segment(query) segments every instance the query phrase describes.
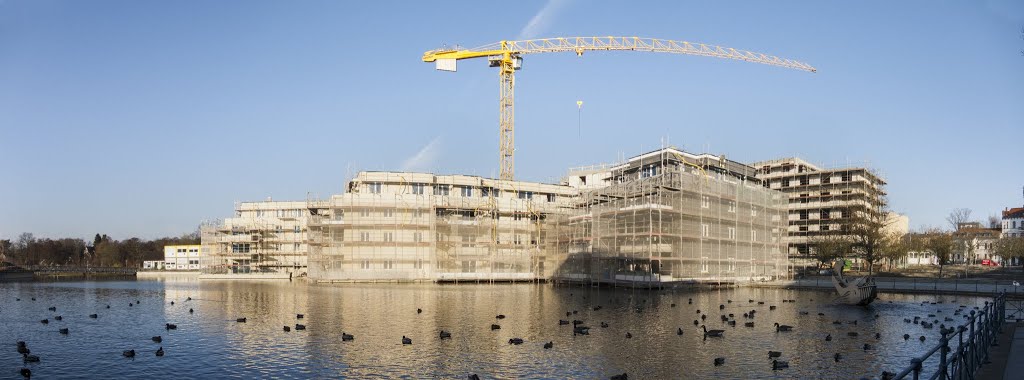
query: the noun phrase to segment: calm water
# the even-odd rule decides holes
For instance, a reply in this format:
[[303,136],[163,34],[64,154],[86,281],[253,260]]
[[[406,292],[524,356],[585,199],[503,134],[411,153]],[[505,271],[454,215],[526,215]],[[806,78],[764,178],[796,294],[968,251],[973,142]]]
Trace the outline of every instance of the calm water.
[[[982,305],[984,298],[914,295],[885,295],[869,308],[833,305],[827,292],[768,289],[689,290],[659,291],[557,287],[550,285],[422,285],[362,284],[310,285],[300,282],[234,282],[200,281],[191,277],[170,277],[152,280],[97,282],[0,283],[0,378],[18,378],[23,363],[14,343],[22,339],[42,362],[27,364],[37,378],[173,378],[222,377],[245,378],[464,378],[474,372],[485,378],[604,378],[627,371],[631,378],[876,378],[883,370],[896,371],[937,342],[939,331],[903,322],[903,318],[936,314],[940,321],[952,315],[958,305]],[[724,338],[705,339],[693,322],[699,309],[707,315],[708,329],[725,329]],[[572,336],[572,326],[559,326],[558,319],[582,319],[592,328],[589,336]],[[791,368],[773,372],[767,351],[782,351]],[[743,312],[756,309],[755,328],[744,327]],[[773,322],[795,326],[791,333],[775,333]],[[721,314],[735,313],[737,328],[720,321]],[[440,340],[437,333],[442,329],[452,332],[451,340]],[[136,349],[135,359],[122,358],[122,350]],[[858,320],[858,324],[833,325],[832,320]],[[355,334],[355,341],[342,342],[341,332]],[[725,366],[713,366],[715,357],[726,357]],[[155,358],[154,351],[162,345],[167,356]],[[524,338],[523,345],[509,345],[509,338]],[[177,323],[178,330],[165,331],[164,323]],[[401,345],[402,335],[412,338],[413,345]],[[294,331],[296,322],[307,325],[307,331]],[[832,357],[837,351],[844,357],[837,366]],[[156,334],[164,337],[161,345],[150,341]],[[847,337],[848,330],[861,332],[858,338]],[[57,333],[62,326],[71,330],[67,336]],[[555,346],[548,351],[541,346],[550,340]],[[501,330],[491,331],[491,323],[501,324]],[[875,349],[863,351],[863,343],[870,343]],[[577,316],[565,317],[569,310],[578,310]],[[285,324],[294,327],[290,333],[282,331]],[[823,337],[830,332],[834,339],[827,343]],[[909,333],[913,339],[904,342],[902,334]],[[234,322],[244,316],[248,323]],[[928,336],[923,344],[916,337]]]

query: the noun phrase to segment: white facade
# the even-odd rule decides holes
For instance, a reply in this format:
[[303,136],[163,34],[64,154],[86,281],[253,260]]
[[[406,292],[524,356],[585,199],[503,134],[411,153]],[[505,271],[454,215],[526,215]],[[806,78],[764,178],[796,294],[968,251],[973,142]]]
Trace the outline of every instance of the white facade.
[[162,270],[164,269],[165,261],[161,260],[154,260],[152,261],[144,261],[143,264],[143,269],[150,270]]
[[305,274],[307,265],[308,253],[307,233],[309,217],[318,212],[327,213],[326,201],[320,209],[314,202],[266,200],[268,201],[242,202],[236,206],[234,217],[225,219],[220,223],[204,226],[202,230],[202,246],[208,253],[205,258],[204,271],[213,274],[284,273]]
[[202,249],[202,245],[169,245],[164,247],[164,257],[163,270],[198,270],[202,269],[202,257],[201,253]]
[[1002,237],[1024,237],[1024,208],[1013,208],[1011,209],[1007,209],[1002,212]]

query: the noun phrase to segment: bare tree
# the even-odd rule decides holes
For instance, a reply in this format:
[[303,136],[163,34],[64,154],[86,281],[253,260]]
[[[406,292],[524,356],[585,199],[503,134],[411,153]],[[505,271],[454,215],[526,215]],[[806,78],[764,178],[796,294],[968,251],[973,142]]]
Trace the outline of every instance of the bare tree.
[[956,231],[961,223],[965,223],[970,221],[972,210],[967,208],[956,208],[950,212],[946,219],[946,220],[950,225],[953,231]]
[[883,198],[878,204],[871,208],[857,211],[851,219],[846,231],[851,240],[853,250],[868,266],[869,275],[873,274],[874,264],[881,259],[884,251],[894,237],[889,227],[894,221],[887,207],[887,202]]
[[836,234],[825,234],[810,238],[808,243],[812,246],[813,255],[819,262],[819,268],[828,265],[833,261],[850,253],[852,248],[852,242],[848,237]]
[[998,215],[994,214],[988,216],[988,227],[991,228],[1000,228],[1001,226],[1001,219]]
[[951,260],[952,254],[956,246],[956,244],[951,235],[940,231],[933,231],[928,233],[927,241],[925,246],[936,258],[937,263],[939,267],[939,278],[942,278],[944,266],[949,264]]

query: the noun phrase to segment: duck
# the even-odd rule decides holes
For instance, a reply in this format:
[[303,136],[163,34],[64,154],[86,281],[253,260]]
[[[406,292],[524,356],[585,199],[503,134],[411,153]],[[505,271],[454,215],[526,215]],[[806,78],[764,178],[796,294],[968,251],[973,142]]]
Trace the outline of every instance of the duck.
[[553,346],[553,342],[551,341],[548,342],[543,345],[544,350],[545,349],[551,349]]
[[707,337],[723,337],[724,331],[725,330],[708,330],[705,326],[701,326],[703,330],[705,339]]
[[793,327],[788,325],[781,325],[777,322],[773,325],[777,328],[776,329],[777,332],[790,331],[794,328]]
[[496,314],[496,319],[504,319],[507,317],[503,314],[498,314],[497,316]]
[[842,358],[842,355],[839,353],[835,353],[833,357],[835,362],[839,362]]
[[54,320],[58,321],[62,321],[62,316],[58,316],[60,315],[54,317]]
[[683,330],[681,328],[677,328],[677,335],[681,335],[680,336],[684,334]]
[[20,345],[17,350],[19,354],[27,354],[31,352],[27,347],[27,346]]
[[306,330],[306,326],[302,324],[296,324],[295,326],[295,330],[299,331],[300,330]]
[[111,308],[110,305],[106,305],[106,309],[110,309]]
[[872,346],[870,344],[866,343],[864,343],[863,348],[864,351],[867,351],[872,349]]
[[729,325],[735,327],[737,322],[734,320],[730,320],[726,323]]
[[903,337],[904,340],[908,340],[910,336],[909,334],[904,334]]
[[186,301],[190,301],[193,299],[191,297],[187,297]]
[[875,339],[880,339],[881,335],[880,333],[876,333],[875,335]]
[[714,365],[716,366],[720,366],[725,364],[725,358],[723,357],[718,357],[714,359]]
[[631,339],[632,338],[632,334],[629,332],[628,331],[625,335],[625,336],[627,339]]
[[98,314],[90,314],[89,317],[90,318],[94,319],[98,318]]
[[825,338],[825,341],[832,341],[832,337],[831,334],[827,334]]
[[412,343],[412,339],[405,336],[402,336],[402,344],[405,345],[411,345]]
[[688,304],[692,304],[693,303],[692,298],[689,298],[688,300]]
[[693,323],[695,326],[699,326],[699,321],[695,319],[693,322]]
[[174,301],[170,301],[170,305],[173,305],[171,306],[175,305],[175,302]]
[[805,311],[800,311],[799,314],[802,315],[809,315],[809,312]]
[[775,370],[784,369],[789,367],[789,366],[788,362],[783,361],[773,360],[772,363],[772,369]]
[[777,307],[774,305],[770,305],[769,308],[769,310],[776,310]]
[[513,338],[509,339],[509,344],[511,344],[518,345],[523,343],[524,342],[522,338]]
[[777,358],[781,356],[783,352],[779,351],[769,351],[768,353],[768,357],[771,358]]
[[847,335],[850,337],[856,337],[860,334],[858,332],[852,331],[850,333],[849,331]]
[[42,319],[40,322],[43,324],[48,324],[49,322],[49,320],[47,319]]
[[574,335],[589,335],[589,327],[583,326],[578,326],[574,327]]
[[624,373],[611,376],[609,379],[612,380],[628,380],[628,374],[624,372]]
[[22,368],[20,371],[21,376],[22,376],[25,378],[31,378],[31,370],[28,368]]
[[127,351],[123,351],[122,355],[127,358],[134,358],[135,356],[135,350],[125,350]]
[[[603,307],[600,305],[593,307],[594,312],[595,311],[598,311],[602,309]],[[674,308],[674,304],[672,304],[673,306]]]
[[604,328],[608,328],[609,326],[610,325],[606,322],[602,321],[600,324],[600,327]]
[[841,321],[837,320],[836,320],[831,323],[834,325],[841,325],[842,323]]
[[166,323],[165,326],[166,330],[176,330],[177,328],[176,324]]
[[919,337],[919,340],[922,342],[924,342],[926,339],[927,338],[923,335]]
[[153,342],[160,343],[162,342],[162,336],[153,336],[151,339]]
[[191,314],[195,312],[194,311],[191,307],[188,312]]
[[342,332],[342,340],[345,341],[353,341],[354,339],[354,335]]
[[162,347],[162,346],[155,352],[155,356],[160,357],[164,356],[164,351]]
[[450,339],[451,337],[451,333],[443,330],[442,329],[439,333],[439,338],[442,339]]
[[500,325],[496,324],[492,324],[491,326],[491,330],[498,330],[502,327]]
[[291,330],[290,326],[283,326],[283,331],[286,332],[290,332]]
[[59,328],[59,333],[65,335],[69,334],[69,329],[67,328],[61,328],[60,330]]
[[243,317],[241,318],[237,318],[236,321],[238,323],[245,323],[247,322],[247,318]]
[[754,322],[745,322],[744,325],[746,327],[755,327],[755,326]]
[[296,314],[296,319],[304,319],[304,314]]
[[21,355],[23,355],[23,361],[26,362],[39,362],[40,360],[39,356],[33,355],[26,353]]
[[568,325],[570,322],[568,320],[564,320],[560,319],[559,321],[559,325]]
[[48,310],[51,311],[56,311],[56,307],[49,307]]
[[671,303],[670,306],[671,308],[675,308],[676,306],[676,304],[675,303]]

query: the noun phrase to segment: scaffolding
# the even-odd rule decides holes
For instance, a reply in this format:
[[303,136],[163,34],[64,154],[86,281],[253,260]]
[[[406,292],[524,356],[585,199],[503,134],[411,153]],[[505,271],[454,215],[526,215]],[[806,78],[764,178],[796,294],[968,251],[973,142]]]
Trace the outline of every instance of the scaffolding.
[[732,282],[766,280],[785,275],[787,268],[783,239],[785,233],[786,197],[781,193],[764,188],[753,176],[753,169],[724,159],[686,158],[670,149],[664,149],[658,154],[610,169],[613,185],[582,193],[573,212],[549,223],[547,227],[555,237],[550,240],[562,263],[553,277],[558,281],[659,286],[673,282]]

